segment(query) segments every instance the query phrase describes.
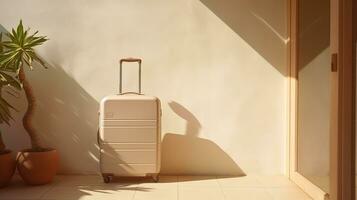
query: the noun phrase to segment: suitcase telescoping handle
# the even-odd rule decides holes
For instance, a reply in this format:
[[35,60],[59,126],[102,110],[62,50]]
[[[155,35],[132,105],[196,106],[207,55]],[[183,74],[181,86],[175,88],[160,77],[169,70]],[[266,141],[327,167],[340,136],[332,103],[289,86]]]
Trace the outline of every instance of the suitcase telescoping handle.
[[[120,70],[119,74],[120,78],[119,83],[119,93],[120,95],[127,94],[141,94],[141,64],[142,60],[139,58],[122,58],[124,59],[120,59]],[[139,72],[138,76],[139,78],[138,93],[136,92],[127,92],[123,93],[122,90],[122,64],[125,62],[137,62],[139,65]]]

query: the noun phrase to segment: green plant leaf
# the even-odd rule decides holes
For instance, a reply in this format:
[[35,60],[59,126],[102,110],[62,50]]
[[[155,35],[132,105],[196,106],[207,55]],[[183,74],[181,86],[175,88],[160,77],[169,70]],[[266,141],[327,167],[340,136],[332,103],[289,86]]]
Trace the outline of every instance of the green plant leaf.
[[41,45],[48,40],[44,37],[34,37],[33,39],[27,42],[26,43],[24,46],[26,49],[29,48],[30,48]]
[[33,60],[34,60],[41,64],[41,66],[44,66],[42,67],[47,68],[45,63],[34,51],[30,51],[28,52],[27,52]]
[[[14,36],[10,33],[6,33],[5,35],[10,39],[10,41],[14,42],[15,40]],[[15,41],[15,43],[16,43],[16,42]]]
[[35,33],[30,33],[30,29],[25,30],[23,24],[21,19],[16,29],[12,28],[10,32],[3,34],[7,36],[5,40],[2,33],[0,33],[0,123],[5,123],[9,124],[9,121],[12,119],[10,110],[17,110],[5,100],[2,95],[2,88],[8,86],[9,86],[18,90],[22,90],[22,85],[18,79],[18,75],[21,67],[27,65],[31,70],[33,67],[33,63],[34,61],[45,67],[45,63],[35,52],[34,48],[43,44],[48,40],[46,36],[38,36],[38,31],[33,32]]
[[17,89],[17,90],[21,90],[22,89],[22,85],[12,76],[6,73],[7,72],[0,71],[0,87],[7,86],[11,86]]
[[21,44],[22,44],[22,40],[24,32],[23,33],[23,29],[22,20],[20,20],[20,22],[18,26],[17,27],[17,31],[16,32],[18,37],[17,40],[18,38],[18,43]]
[[21,19],[16,29],[12,29],[7,35],[10,40],[2,42],[5,51],[0,53],[0,70],[10,71],[14,72],[18,72],[20,67],[24,64],[28,66],[31,70],[33,67],[33,61],[37,62],[41,65],[46,68],[45,63],[35,52],[34,49],[37,46],[41,45],[48,40],[46,36],[37,36],[38,30],[32,34],[28,34],[30,29],[25,30]]
[[7,51],[0,54],[0,71],[3,68],[9,69],[10,68],[15,68],[15,69],[19,67],[20,66],[14,66],[17,60],[21,60],[21,56],[22,52],[20,51]]

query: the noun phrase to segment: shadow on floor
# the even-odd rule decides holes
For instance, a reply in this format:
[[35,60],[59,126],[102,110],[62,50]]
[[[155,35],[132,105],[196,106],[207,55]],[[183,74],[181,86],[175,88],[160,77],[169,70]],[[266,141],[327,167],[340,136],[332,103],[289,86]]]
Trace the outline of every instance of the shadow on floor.
[[207,139],[199,138],[199,133],[201,129],[201,125],[198,119],[189,111],[184,107],[175,101],[169,103],[169,106],[175,113],[186,121],[186,130],[184,135],[173,133],[166,133],[162,142],[162,152],[161,173],[164,174],[197,175],[208,175],[231,176],[244,176],[245,174],[243,171],[228,154],[223,151],[217,144]]
[[[99,176],[58,176],[54,183],[48,185],[33,187],[29,187],[23,184],[21,180],[14,182],[8,187],[0,189],[0,200],[17,199],[71,199],[75,200],[84,199],[170,199],[258,199],[311,199],[285,176],[264,176],[256,176],[228,179],[205,180],[201,181],[193,177],[178,177],[174,176],[168,177],[164,177],[161,183],[140,182],[132,183],[124,183],[98,184]],[[183,183],[180,181],[176,182],[175,180],[189,180],[192,182]],[[227,189],[235,193],[226,193]]]
[[0,188],[0,200],[17,199],[70,199],[77,200],[85,198],[95,199],[99,198],[100,199],[121,199],[128,195],[133,194],[137,191],[144,192],[148,192],[152,191],[152,187],[138,186],[138,184],[133,182],[119,182],[107,184],[102,183],[99,176],[57,176],[53,182],[45,185],[35,186],[30,186],[25,184],[18,175],[16,175],[7,187]]

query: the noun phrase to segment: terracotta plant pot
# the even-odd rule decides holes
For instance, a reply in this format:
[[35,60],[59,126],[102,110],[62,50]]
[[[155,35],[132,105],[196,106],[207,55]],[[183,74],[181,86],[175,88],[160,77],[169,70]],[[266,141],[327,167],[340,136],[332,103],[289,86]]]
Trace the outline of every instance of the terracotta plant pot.
[[59,163],[59,156],[57,150],[52,150],[37,152],[29,150],[25,150],[18,153],[17,160],[17,168],[20,175],[26,184],[33,185],[41,185],[49,183],[52,181],[57,172],[58,167]]
[[10,181],[15,171],[16,167],[16,162],[12,155],[12,151],[8,151],[0,155],[0,187],[3,187],[7,185]]

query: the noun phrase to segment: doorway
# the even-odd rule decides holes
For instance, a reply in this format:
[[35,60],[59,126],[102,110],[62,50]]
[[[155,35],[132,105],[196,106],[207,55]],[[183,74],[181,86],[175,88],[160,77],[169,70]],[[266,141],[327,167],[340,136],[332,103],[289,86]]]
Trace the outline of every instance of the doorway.
[[352,0],[318,0],[314,1],[304,0],[290,0],[290,79],[289,85],[290,95],[289,107],[290,113],[289,128],[290,132],[289,147],[290,152],[289,171],[290,178],[314,199],[349,200],[354,198],[354,179],[355,175],[354,150],[355,142],[354,137],[355,131],[354,110],[355,106],[354,101],[355,88],[354,65],[352,65]]

